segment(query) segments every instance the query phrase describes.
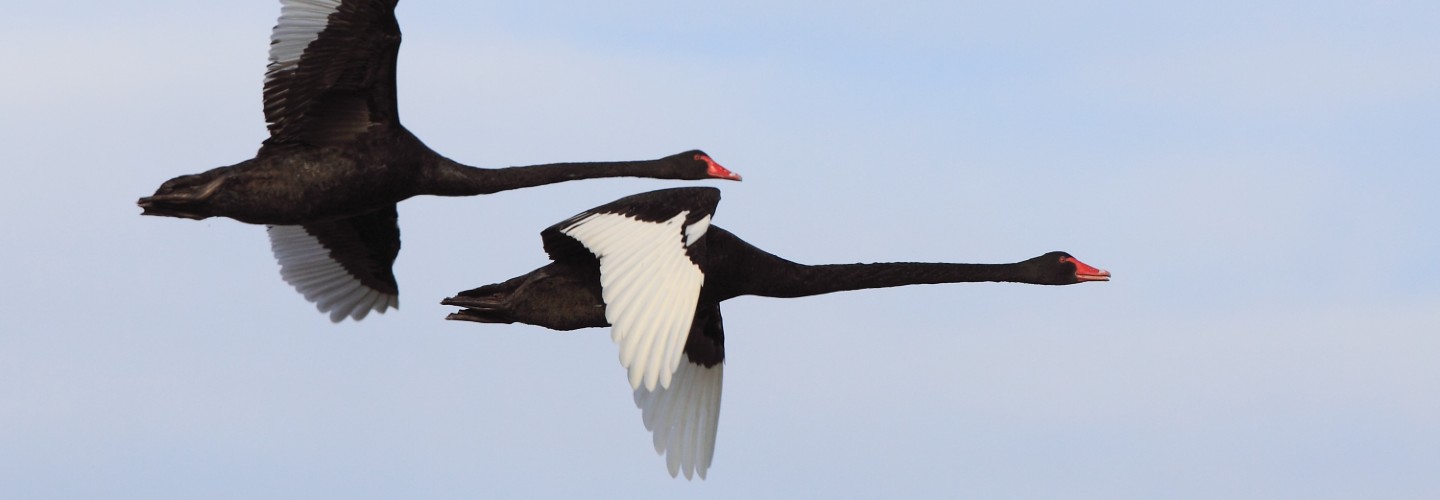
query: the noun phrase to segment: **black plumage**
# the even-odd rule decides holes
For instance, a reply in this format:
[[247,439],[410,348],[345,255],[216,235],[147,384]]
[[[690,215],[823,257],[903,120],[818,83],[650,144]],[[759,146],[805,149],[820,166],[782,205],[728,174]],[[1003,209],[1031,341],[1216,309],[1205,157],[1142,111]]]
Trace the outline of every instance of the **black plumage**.
[[[264,85],[264,110],[270,133],[253,159],[164,182],[153,195],[138,200],[144,214],[195,219],[227,217],[251,224],[299,225],[310,239],[294,234],[271,238],[288,280],[314,301],[330,300],[332,318],[361,317],[372,308],[381,311],[394,304],[398,288],[390,269],[400,245],[395,203],[417,195],[468,196],[581,179],[625,176],[693,180],[711,178],[740,179],[698,149],[653,160],[610,162],[562,163],[493,169],[465,166],[437,154],[402,126],[397,113],[395,74],[401,35],[394,13],[396,0],[282,0],[282,14],[272,33],[272,45]],[[345,281],[325,274],[325,262],[302,256],[323,251],[365,290],[378,292],[373,296],[348,295],[354,290],[330,281]],[[284,262],[299,262],[286,270]]]
[[[718,370],[725,358],[720,302],[739,296],[799,297],[851,290],[925,284],[969,282],[1011,282],[1048,285],[1064,285],[1109,279],[1110,273],[1091,267],[1063,252],[1051,252],[1019,262],[1003,264],[891,263],[804,265],[767,253],[719,227],[706,224],[719,202],[719,191],[712,188],[677,188],[634,195],[587,211],[542,231],[542,240],[553,262],[527,274],[499,283],[461,292],[441,303],[464,308],[446,319],[492,323],[524,323],[559,330],[609,326],[623,322],[636,324],[641,336],[648,334],[643,328],[671,309],[658,305],[652,310],[626,303],[627,309],[646,311],[646,316],[619,317],[607,308],[616,306],[613,300],[633,300],[636,295],[614,294],[603,285],[607,280],[620,286],[638,282],[664,288],[677,280],[663,274],[669,269],[703,275],[703,284],[689,296],[672,297],[689,289],[678,287],[647,296],[658,302],[689,301],[696,307],[680,330],[669,329],[670,336],[683,331],[683,363],[665,368],[688,380],[710,369]],[[657,451],[682,455],[670,470],[699,471],[703,477],[714,442],[689,442],[682,446],[661,445],[669,438],[656,431]],[[626,340],[616,337],[622,348],[622,363],[631,368],[637,403],[645,410],[648,427],[656,415],[671,415],[656,406],[648,396],[676,386],[637,383],[636,366],[656,361],[626,357]],[[631,234],[649,234],[630,226],[645,226],[674,232],[651,246],[626,246],[622,240]],[[615,276],[605,276],[604,258],[623,259],[636,255],[659,262],[654,270],[643,265],[617,268]],[[663,265],[666,253],[683,252],[696,269]],[[600,216],[613,216],[595,224],[611,224],[602,232],[579,232],[576,227]],[[684,421],[673,426],[707,428],[713,439],[714,422]],[[719,371],[712,373],[714,404],[718,416]],[[645,352],[664,340],[640,340]],[[665,221],[682,219],[683,223],[666,225]],[[686,411],[675,414],[693,415],[703,412]]]

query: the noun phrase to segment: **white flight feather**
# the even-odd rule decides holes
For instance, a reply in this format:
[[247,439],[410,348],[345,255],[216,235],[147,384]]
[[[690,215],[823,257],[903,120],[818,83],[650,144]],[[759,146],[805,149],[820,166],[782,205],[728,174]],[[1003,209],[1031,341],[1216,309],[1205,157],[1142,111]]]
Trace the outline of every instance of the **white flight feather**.
[[327,26],[329,16],[338,10],[342,0],[282,0],[281,14],[272,32],[269,70],[270,74],[295,68],[304,51]]
[[685,227],[685,243],[687,247],[693,245],[701,237],[705,234],[709,227],[709,223],[711,219],[711,215],[706,215],[694,223]]
[[659,222],[645,222],[623,214],[603,213],[586,215],[560,231],[576,240],[597,256],[600,262],[602,297],[606,304],[606,318],[612,325],[612,339],[620,346],[619,359],[628,372],[632,388],[668,387],[673,373],[679,365],[704,277],[701,271],[686,255],[687,234],[703,234],[708,217],[685,228],[684,222],[689,211],[683,211],[671,219]]
[[681,363],[675,372],[670,387],[636,388],[634,392],[635,403],[642,411],[642,423],[651,431],[656,452],[665,455],[669,472],[673,477],[682,471],[688,480],[697,474],[704,479],[713,458],[723,380],[723,363],[708,368],[690,362],[688,356],[681,354]]
[[381,292],[366,286],[330,257],[328,249],[300,226],[269,226],[267,232],[271,240],[272,251],[279,264],[282,278],[304,296],[308,301],[316,303],[318,311],[329,314],[331,322],[339,322],[347,316],[358,321],[367,316],[372,310],[383,314],[389,308],[398,308],[398,296]]

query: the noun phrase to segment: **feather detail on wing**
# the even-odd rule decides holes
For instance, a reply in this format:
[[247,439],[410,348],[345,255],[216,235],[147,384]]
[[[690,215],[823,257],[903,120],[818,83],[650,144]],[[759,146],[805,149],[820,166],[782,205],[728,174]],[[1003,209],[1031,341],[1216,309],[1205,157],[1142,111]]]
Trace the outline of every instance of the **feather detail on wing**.
[[642,410],[642,418],[647,429],[651,431],[656,452],[665,455],[668,469],[673,478],[681,471],[688,480],[697,474],[703,480],[713,459],[721,398],[723,377],[723,363],[707,367],[691,362],[688,356],[682,354],[680,366],[674,373],[669,386],[650,389],[642,387],[634,389],[635,404]]
[[612,324],[612,339],[619,345],[621,365],[627,368],[632,389],[642,385],[649,390],[670,385],[673,373],[680,364],[685,343],[689,334],[704,276],[699,266],[691,259],[685,234],[698,234],[708,227],[708,217],[686,225],[688,211],[682,211],[667,220],[653,222],[615,213],[588,213],[574,219],[560,231],[579,242],[599,259],[600,265],[602,296],[606,304],[606,320]]
[[394,14],[395,0],[282,0],[281,14],[272,32],[270,55],[264,85],[264,110],[271,134],[267,144],[301,142],[319,145],[343,143],[365,132],[373,125],[395,120],[395,63],[401,35]]
[[329,222],[307,224],[302,226],[269,226],[268,231],[273,252],[281,268],[282,278],[337,323],[347,316],[358,321],[367,316],[371,310],[382,313],[391,308],[398,308],[398,288],[391,268],[399,249],[399,234],[394,208],[387,209]]

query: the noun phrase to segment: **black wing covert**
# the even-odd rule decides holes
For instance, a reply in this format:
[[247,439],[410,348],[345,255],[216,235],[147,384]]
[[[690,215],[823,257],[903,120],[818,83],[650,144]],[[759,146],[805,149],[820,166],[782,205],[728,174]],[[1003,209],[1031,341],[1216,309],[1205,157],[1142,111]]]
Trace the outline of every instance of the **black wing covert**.
[[265,144],[279,144],[301,142],[313,145],[333,145],[350,141],[376,124],[397,125],[395,78],[396,61],[401,35],[393,11],[398,0],[283,0],[281,16],[272,32],[270,59],[264,83],[264,109],[271,136]]

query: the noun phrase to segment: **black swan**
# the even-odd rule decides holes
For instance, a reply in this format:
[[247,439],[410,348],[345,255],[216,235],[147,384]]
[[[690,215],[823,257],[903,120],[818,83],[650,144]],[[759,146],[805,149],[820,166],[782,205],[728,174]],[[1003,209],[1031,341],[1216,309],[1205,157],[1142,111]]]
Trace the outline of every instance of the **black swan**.
[[348,316],[359,321],[372,310],[381,312],[398,305],[398,288],[391,268],[400,247],[396,202],[418,195],[469,196],[581,179],[624,176],[692,180],[711,178],[740,180],[701,151],[690,151],[654,160],[617,162],[563,163],[486,170],[459,164],[434,152],[401,125],[397,113],[395,74],[401,36],[394,13],[397,0],[282,0],[281,14],[273,30],[263,90],[264,110],[270,134],[253,159],[197,174],[177,177],[162,184],[154,195],[138,199],[144,215],[200,219],[218,216],[253,224],[268,224],[273,251],[281,266],[282,277],[337,322]]
[[841,291],[923,284],[988,281],[1056,285],[1109,280],[1111,274],[1082,263],[1065,252],[1053,252],[1011,264],[897,263],[801,265],[760,250],[710,222],[720,196],[715,188],[678,188],[633,195],[577,215],[541,232],[544,247],[553,262],[520,277],[458,293],[441,304],[463,307],[446,319],[494,323],[524,323],[559,330],[610,326],[647,428],[653,432],[656,451],[667,455],[667,465],[672,476],[682,469],[687,479],[697,472],[703,480],[712,460],[719,409],[725,346],[719,302],[738,296],[801,297]]

